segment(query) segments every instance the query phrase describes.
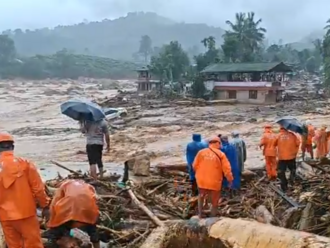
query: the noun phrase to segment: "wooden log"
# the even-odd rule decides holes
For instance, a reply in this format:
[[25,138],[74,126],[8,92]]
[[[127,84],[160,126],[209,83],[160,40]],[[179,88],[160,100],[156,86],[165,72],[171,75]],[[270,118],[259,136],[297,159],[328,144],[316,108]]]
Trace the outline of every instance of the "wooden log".
[[158,226],[162,226],[163,224],[163,222],[159,220],[159,218],[148,209],[143,203],[139,201],[131,189],[128,189],[127,191],[132,200],[143,212],[147,214],[150,219]]
[[261,205],[257,207],[255,211],[256,220],[259,222],[266,224],[270,224],[274,221],[274,217],[268,210],[264,205]]
[[308,202],[306,206],[302,212],[301,218],[298,225],[298,230],[303,231],[303,230],[307,230],[309,227],[313,225],[314,210],[313,207],[312,203]]
[[292,207],[288,209],[283,213],[281,220],[281,226],[285,228],[289,228],[291,229],[299,220],[301,216],[301,211],[299,208],[295,207]]
[[303,177],[303,178],[307,179],[316,176],[315,171],[312,166],[307,163],[303,161],[299,162],[298,161],[297,172],[297,173],[301,174]]
[[[301,248],[321,248],[330,247],[330,238],[320,236],[309,233],[287,229],[271,225],[264,224],[254,221],[226,218],[208,218],[210,219],[170,222],[171,226],[164,225],[163,227],[156,228],[140,248],[150,248],[148,247],[158,248],[167,247],[166,244],[176,244],[176,240],[179,241],[195,242],[195,247],[204,247],[205,243],[212,242],[213,246],[211,247],[234,247],[232,246],[223,245],[228,243],[233,244],[240,248],[286,248],[290,247]],[[220,240],[217,245],[214,240]],[[182,235],[182,229],[185,229],[184,233]],[[199,239],[194,239],[195,235]],[[180,235],[174,235],[179,233]]]
[[177,164],[159,164],[155,166],[156,171],[160,172],[167,171],[174,171],[172,170],[177,171],[188,172],[187,168],[187,164],[185,163],[179,163]]

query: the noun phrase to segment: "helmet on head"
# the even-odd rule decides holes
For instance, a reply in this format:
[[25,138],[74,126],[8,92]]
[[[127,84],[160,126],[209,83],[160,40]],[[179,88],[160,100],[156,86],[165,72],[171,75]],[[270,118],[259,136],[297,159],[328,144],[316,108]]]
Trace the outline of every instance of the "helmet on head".
[[0,133],[0,143],[3,142],[14,142],[14,140],[12,136],[10,134],[6,133]]

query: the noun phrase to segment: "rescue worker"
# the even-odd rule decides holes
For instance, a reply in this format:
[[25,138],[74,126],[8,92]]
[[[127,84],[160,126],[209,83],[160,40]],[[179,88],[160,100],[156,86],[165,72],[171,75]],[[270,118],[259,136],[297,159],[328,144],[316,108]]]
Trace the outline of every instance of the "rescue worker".
[[244,164],[247,158],[247,154],[246,145],[244,141],[244,140],[239,137],[239,133],[238,131],[234,131],[233,133],[232,131],[232,139],[230,143],[235,146],[237,153],[237,158],[238,164],[240,171],[240,173],[242,173],[244,169]]
[[209,147],[199,151],[194,161],[193,167],[196,175],[196,179],[199,191],[198,200],[198,214],[201,219],[202,215],[203,204],[207,196],[211,198],[212,207],[211,208],[211,217],[216,216],[218,204],[220,197],[221,188],[224,175],[228,181],[230,188],[233,181],[233,176],[231,170],[230,164],[227,158],[224,153],[220,151],[221,143],[219,137],[214,137],[209,140]]
[[277,135],[273,133],[271,125],[267,124],[264,128],[264,133],[260,141],[259,148],[264,150],[263,151],[263,156],[265,157],[266,169],[267,175],[269,180],[276,180],[277,176],[277,171],[276,173],[277,167],[277,162],[276,158],[277,154],[277,149],[275,145],[276,141]]
[[301,144],[302,156],[303,160],[305,160],[305,154],[306,152],[310,154],[312,160],[313,158],[314,160],[313,147],[313,139],[315,135],[315,128],[312,126],[310,121],[308,119],[305,123],[305,125],[307,130],[307,134],[302,135],[302,146]]
[[296,170],[296,157],[300,146],[300,142],[297,136],[293,133],[289,131],[282,127],[281,126],[280,132],[276,139],[275,144],[278,150],[278,177],[281,182],[281,188],[283,192],[287,191],[288,187],[288,181],[285,174],[288,168],[290,172],[290,181],[292,184],[295,178]]
[[[222,136],[221,141],[221,150],[226,156],[230,164],[232,173],[234,178],[232,184],[231,189],[235,191],[239,190],[241,185],[241,175],[237,160],[237,154],[236,149],[233,145],[229,143],[228,136]],[[228,188],[228,182],[226,178],[225,179],[224,177],[222,186],[225,188]]]
[[50,229],[48,234],[50,243],[53,247],[57,247],[57,241],[64,236],[69,236],[71,229],[78,228],[85,232],[90,236],[90,240],[94,248],[100,248],[99,238],[96,225],[99,215],[99,209],[97,205],[96,194],[94,187],[80,180],[65,180],[56,191],[53,199],[50,205],[49,220],[47,225]]
[[45,188],[41,178],[37,171],[36,167],[30,162],[22,158],[14,156],[14,141],[12,136],[6,133],[0,133],[0,220],[6,242],[8,248],[43,248],[42,239],[41,239],[39,222],[37,216],[37,209],[36,202],[43,210],[43,216],[49,204],[49,200],[45,192]]
[[314,136],[314,141],[316,145],[316,158],[319,159],[326,157],[328,152],[329,152],[328,143],[327,127],[324,124],[321,129],[317,131],[315,137]]
[[188,169],[191,186],[193,196],[197,196],[198,194],[198,188],[196,182],[194,169],[193,171],[193,163],[196,156],[199,151],[207,147],[207,145],[206,143],[202,141],[202,138],[200,134],[193,134],[192,137],[192,142],[188,143],[187,147],[186,148],[186,158]]

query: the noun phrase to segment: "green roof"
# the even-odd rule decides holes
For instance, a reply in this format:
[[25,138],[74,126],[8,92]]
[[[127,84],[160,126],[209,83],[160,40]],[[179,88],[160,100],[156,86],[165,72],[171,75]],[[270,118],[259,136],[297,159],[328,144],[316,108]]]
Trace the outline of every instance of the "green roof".
[[272,72],[270,71],[279,72],[290,72],[292,71],[291,67],[283,63],[284,62],[278,63],[279,62],[275,63],[220,63],[207,66],[204,70],[201,71],[201,73],[217,73],[221,72],[228,73],[232,72],[235,73],[239,73],[260,72]]

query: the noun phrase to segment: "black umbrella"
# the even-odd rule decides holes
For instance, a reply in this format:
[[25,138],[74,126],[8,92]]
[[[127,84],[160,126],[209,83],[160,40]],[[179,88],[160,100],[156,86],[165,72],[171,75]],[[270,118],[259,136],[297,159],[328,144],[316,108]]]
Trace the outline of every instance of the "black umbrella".
[[299,122],[296,118],[292,117],[284,117],[280,119],[276,121],[276,122],[284,128],[293,132],[301,134],[304,134],[305,130],[305,128],[303,124]]
[[97,121],[101,120],[101,119],[105,118],[105,115],[103,109],[98,105],[94,103],[87,100],[73,99],[68,101],[61,104],[61,113],[75,120]]

